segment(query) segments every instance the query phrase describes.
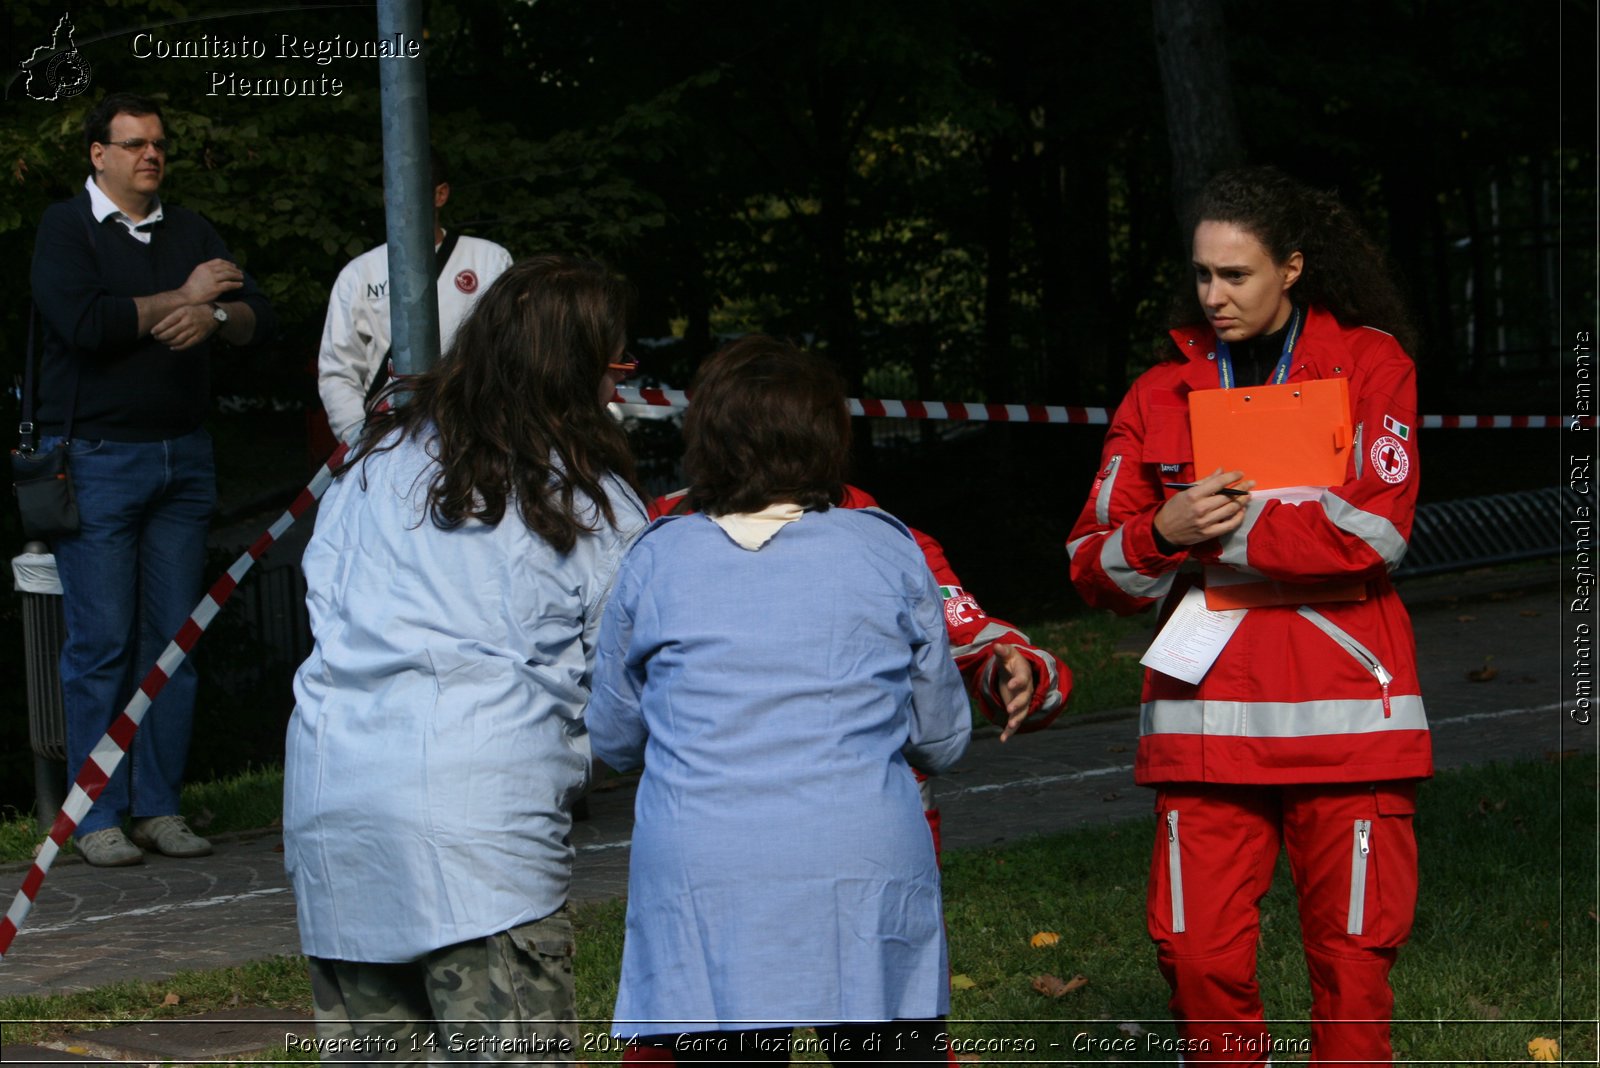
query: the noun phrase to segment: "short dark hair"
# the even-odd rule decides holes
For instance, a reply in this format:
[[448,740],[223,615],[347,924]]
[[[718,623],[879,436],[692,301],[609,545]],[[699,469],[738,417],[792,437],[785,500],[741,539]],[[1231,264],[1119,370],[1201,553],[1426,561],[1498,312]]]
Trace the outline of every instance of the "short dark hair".
[[758,334],[739,339],[712,356],[699,368],[691,387],[691,402],[684,422],[684,470],[691,484],[686,502],[693,509],[716,515],[752,512],[779,502],[792,502],[819,512],[842,500],[850,447],[850,423],[843,380],[830,363],[785,341]]
[[97,143],[107,143],[111,135],[110,126],[116,115],[125,113],[136,116],[153,115],[165,125],[164,118],[159,105],[149,98],[131,93],[113,93],[107,95],[86,114],[83,121],[86,157],[92,161],[92,148]]

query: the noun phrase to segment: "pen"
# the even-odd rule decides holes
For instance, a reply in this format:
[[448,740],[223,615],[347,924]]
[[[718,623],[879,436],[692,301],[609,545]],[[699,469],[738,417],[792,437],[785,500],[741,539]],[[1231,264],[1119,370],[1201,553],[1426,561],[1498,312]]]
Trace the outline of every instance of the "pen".
[[[1224,487],[1214,491],[1219,494],[1232,497],[1240,497],[1248,495],[1248,491],[1228,487]],[[1194,487],[1198,483],[1183,483],[1165,482],[1164,486],[1178,490],[1186,490]]]

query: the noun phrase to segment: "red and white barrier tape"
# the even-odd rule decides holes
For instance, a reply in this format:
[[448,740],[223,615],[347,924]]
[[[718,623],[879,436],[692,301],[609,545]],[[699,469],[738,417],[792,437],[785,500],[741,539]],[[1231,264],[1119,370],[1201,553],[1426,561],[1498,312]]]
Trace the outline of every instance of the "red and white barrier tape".
[[9,910],[0,922],[0,959],[4,958],[28,914],[46,874],[61,849],[90,809],[126,754],[134,734],[150,706],[173,673],[194,648],[199,639],[256,561],[323,495],[332,479],[332,473],[344,459],[349,447],[342,443],[287,509],[214,584],[144,678],[128,704],[94,748],[80,771],[51,829]]
[[[1109,412],[1107,408],[1024,404],[1004,404],[865,399],[851,398],[848,402],[851,415],[884,418],[1059,424],[1103,425],[1109,424]],[[1426,415],[1421,418],[1422,428],[1540,428],[1565,426],[1590,429],[1596,425],[1592,416]],[[648,387],[640,388],[623,386],[617,387],[615,403],[684,409],[690,404],[686,391]]]

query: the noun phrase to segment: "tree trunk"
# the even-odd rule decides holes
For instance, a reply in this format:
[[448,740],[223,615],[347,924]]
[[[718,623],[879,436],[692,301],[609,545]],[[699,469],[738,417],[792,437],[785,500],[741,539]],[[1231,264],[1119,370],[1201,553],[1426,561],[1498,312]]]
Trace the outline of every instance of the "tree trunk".
[[984,163],[988,186],[985,204],[984,243],[986,263],[983,340],[984,366],[981,376],[988,402],[1009,403],[1022,399],[1010,395],[1014,379],[1011,373],[1011,309],[1012,209],[1017,164],[1012,157],[1012,145],[1002,136],[990,144]]
[[1188,204],[1213,174],[1244,162],[1243,144],[1229,74],[1220,0],[1153,0],[1154,33],[1161,77],[1173,171],[1172,196],[1180,229]]

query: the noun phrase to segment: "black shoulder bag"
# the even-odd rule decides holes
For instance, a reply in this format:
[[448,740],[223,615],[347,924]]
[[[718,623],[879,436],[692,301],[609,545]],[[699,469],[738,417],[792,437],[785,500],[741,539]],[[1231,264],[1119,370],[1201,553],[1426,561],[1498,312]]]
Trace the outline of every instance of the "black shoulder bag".
[[67,409],[63,442],[42,453],[37,450],[37,428],[33,420],[35,397],[35,354],[34,350],[36,307],[30,302],[28,346],[22,388],[18,446],[11,451],[13,480],[25,537],[46,540],[57,536],[76,533],[79,528],[79,513],[68,464],[68,447],[71,437],[77,397],[75,389]]

